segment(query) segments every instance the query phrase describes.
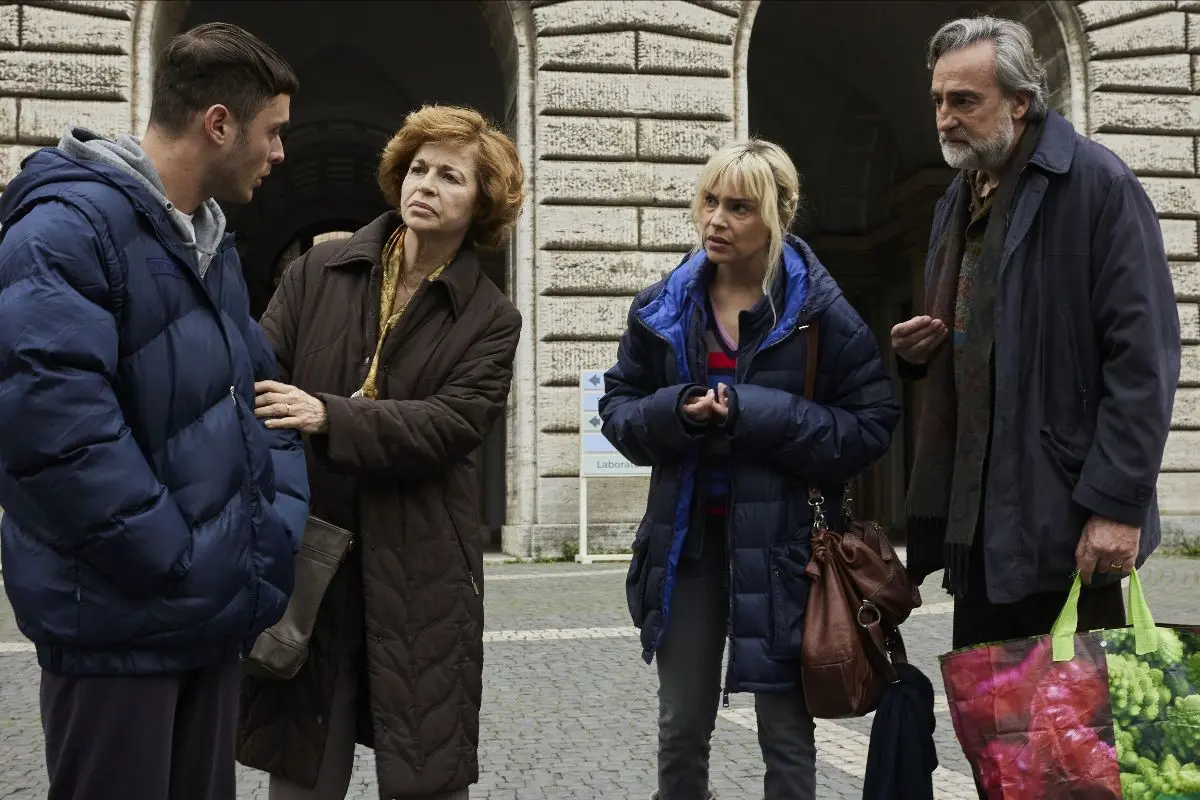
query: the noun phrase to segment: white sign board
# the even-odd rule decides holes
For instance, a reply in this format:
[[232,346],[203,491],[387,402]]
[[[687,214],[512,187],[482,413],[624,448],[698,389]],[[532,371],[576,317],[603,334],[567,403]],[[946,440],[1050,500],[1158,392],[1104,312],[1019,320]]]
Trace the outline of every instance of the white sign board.
[[589,477],[614,477],[647,476],[652,472],[649,467],[636,466],[622,456],[602,434],[602,421],[598,412],[598,403],[604,392],[603,371],[590,370],[581,372],[580,385],[580,437],[579,504],[579,550],[575,559],[582,563],[591,563],[595,561],[621,561],[630,559],[629,554],[609,554],[599,555],[589,553],[587,534],[587,486]]
[[580,477],[650,476],[651,468],[634,465],[622,456],[610,442],[601,434],[602,421],[598,413],[598,402],[604,391],[603,371],[583,371],[580,377]]

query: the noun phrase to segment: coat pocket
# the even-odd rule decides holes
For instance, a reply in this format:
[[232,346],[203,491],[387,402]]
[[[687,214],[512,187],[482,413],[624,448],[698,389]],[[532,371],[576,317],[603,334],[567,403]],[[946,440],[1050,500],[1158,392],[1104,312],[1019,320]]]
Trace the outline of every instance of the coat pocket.
[[647,613],[646,590],[650,567],[648,563],[648,555],[650,538],[649,533],[652,527],[648,519],[644,519],[640,525],[632,547],[632,556],[627,574],[626,583],[627,604],[634,626],[640,629]]
[[804,572],[810,558],[808,544],[793,542],[774,546],[769,550],[770,614],[770,638],[768,653],[773,660],[794,660],[800,657],[805,615],[811,580]]
[[1043,427],[1039,432],[1042,447],[1054,468],[1072,489],[1078,484],[1086,458],[1086,456],[1078,453],[1067,444],[1048,427]]
[[474,594],[477,598],[481,597],[481,591],[476,576],[469,550],[451,509],[443,497],[442,503],[459,551],[461,555],[463,570]]

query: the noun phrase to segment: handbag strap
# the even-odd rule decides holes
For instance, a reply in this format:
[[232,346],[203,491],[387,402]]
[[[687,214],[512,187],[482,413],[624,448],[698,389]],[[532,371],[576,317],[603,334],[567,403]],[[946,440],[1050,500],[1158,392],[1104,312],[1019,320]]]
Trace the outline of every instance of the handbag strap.
[[[815,320],[807,327],[807,338],[806,371],[804,389],[804,398],[814,403],[815,393],[815,385],[818,362],[819,340],[819,322]],[[813,510],[814,527],[824,527],[826,523],[824,512],[824,499],[818,485],[814,483],[808,486],[808,501]]]

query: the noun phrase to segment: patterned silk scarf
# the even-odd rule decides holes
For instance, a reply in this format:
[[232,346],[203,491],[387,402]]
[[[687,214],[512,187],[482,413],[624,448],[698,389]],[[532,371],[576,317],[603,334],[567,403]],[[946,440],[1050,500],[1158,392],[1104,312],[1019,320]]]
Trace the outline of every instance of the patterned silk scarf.
[[[383,269],[382,273],[378,339],[373,357],[364,383],[356,395],[378,400],[377,375],[381,350],[387,334],[394,328],[419,290],[421,285],[415,288],[399,309],[393,310],[404,266],[404,239],[406,228],[401,224],[389,238],[383,249]],[[449,264],[447,261],[428,276],[422,282],[431,281],[439,277]]]

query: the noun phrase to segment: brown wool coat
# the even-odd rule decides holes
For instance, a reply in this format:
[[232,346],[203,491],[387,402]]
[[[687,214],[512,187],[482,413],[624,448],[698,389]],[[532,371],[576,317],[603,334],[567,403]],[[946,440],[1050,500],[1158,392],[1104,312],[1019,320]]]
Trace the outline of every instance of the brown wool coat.
[[263,318],[263,329],[275,348],[282,379],[325,401],[329,425],[327,434],[306,438],[313,513],[358,533],[353,553],[333,582],[320,611],[307,663],[292,681],[244,678],[237,756],[242,763],[311,788],[321,761],[337,669],[357,649],[362,679],[358,720],[358,741],[375,749],[381,798],[418,797],[461,789],[478,780],[477,752],[482,678],[483,580],[475,454],[506,403],[521,324],[520,314],[482,273],[473,250],[464,247],[443,274],[420,289],[382,347],[377,400],[350,397],[361,384],[377,341],[382,247],[400,219],[389,212],[345,240],[318,244],[288,269]]

